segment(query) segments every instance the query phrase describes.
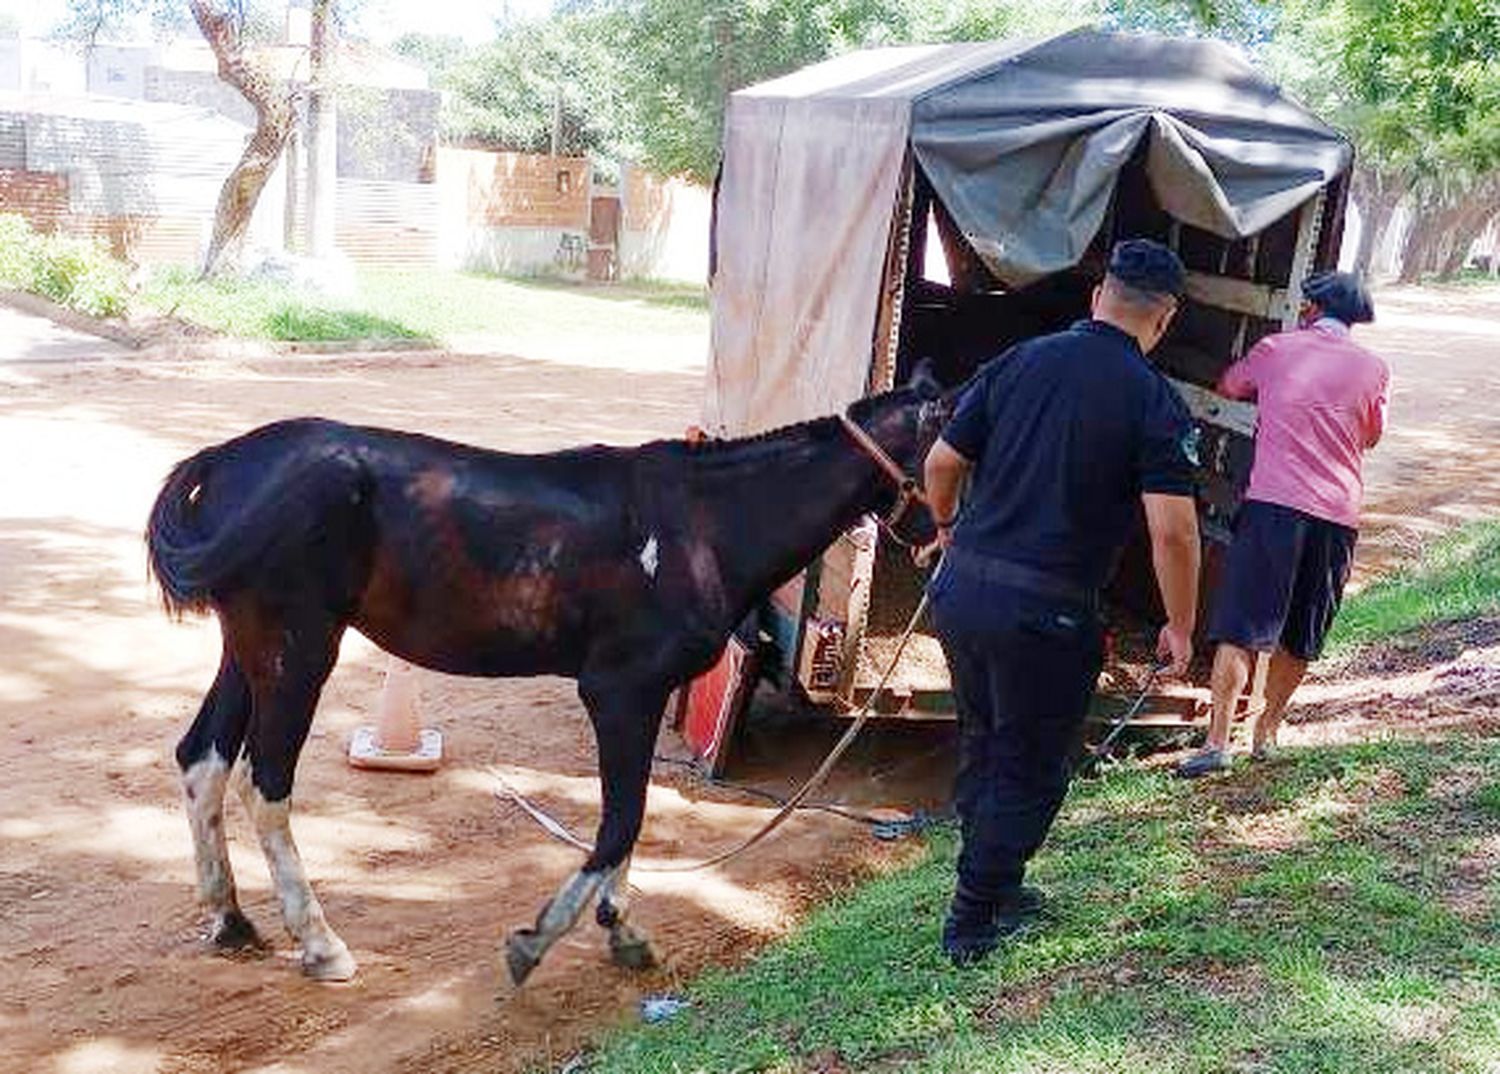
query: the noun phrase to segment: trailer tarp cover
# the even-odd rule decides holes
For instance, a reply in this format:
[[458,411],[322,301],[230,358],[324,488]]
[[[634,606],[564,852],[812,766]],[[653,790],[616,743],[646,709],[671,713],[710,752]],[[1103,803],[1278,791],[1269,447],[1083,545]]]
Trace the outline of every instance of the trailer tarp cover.
[[1077,31],[1046,40],[890,48],[851,53],[733,94],[726,114],[723,167],[715,205],[712,339],[705,418],[711,428],[736,436],[835,411],[866,393],[875,325],[896,208],[909,148],[967,241],[1004,284],[1018,286],[1077,264],[1104,220],[1117,175],[1145,139],[1147,175],[1159,204],[1177,219],[1230,239],[1257,233],[1302,204],[1351,166],[1348,141],[1257,74],[1240,52],[1217,41]]

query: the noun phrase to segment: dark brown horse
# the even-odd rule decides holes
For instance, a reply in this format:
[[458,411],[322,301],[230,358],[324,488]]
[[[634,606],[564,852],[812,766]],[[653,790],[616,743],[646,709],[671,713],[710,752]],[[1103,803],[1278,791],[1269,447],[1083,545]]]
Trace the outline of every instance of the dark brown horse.
[[[217,677],[177,750],[194,841],[200,897],[214,916],[214,942],[224,948],[259,943],[255,930],[239,909],[222,825],[225,788],[232,780],[252,816],[292,936],[301,944],[303,972],[318,979],[348,979],[356,967],[345,944],[329,926],[301,867],[288,822],[295,766],[344,630],[350,626],[407,661],[449,673],[479,676],[560,675],[575,678],[597,736],[603,800],[595,850],[526,928],[512,934],[506,947],[510,975],[519,984],[593,899],[617,963],[649,965],[650,943],[625,923],[626,871],[640,827],[658,726],[670,691],[711,665],[734,628],[771,589],[788,579],[865,513],[888,508],[901,494],[891,475],[915,471],[948,411],[935,383],[919,376],[914,385],[855,403],[845,419],[826,417],[751,439],[694,445],[663,441],[631,449],[592,447],[539,456],[505,454],[407,433],[303,419],[268,425],[186,459],[173,468],[153,508],[147,533],[150,561],[170,611],[214,611],[225,644]],[[911,539],[930,537],[930,519],[921,508],[906,515]]]

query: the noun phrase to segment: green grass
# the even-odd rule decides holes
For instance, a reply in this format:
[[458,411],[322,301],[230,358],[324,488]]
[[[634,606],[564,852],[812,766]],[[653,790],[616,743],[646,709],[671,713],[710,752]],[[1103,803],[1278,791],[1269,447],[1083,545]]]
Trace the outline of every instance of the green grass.
[[1434,743],[1392,742],[1295,752],[1231,784],[1203,787],[1130,766],[1109,769],[1100,780],[1078,784],[1032,872],[1053,898],[1052,919],[972,971],[956,971],[939,954],[938,929],[951,887],[955,839],[940,832],[916,866],[881,878],[816,912],[792,938],[772,946],[743,970],[709,972],[688,989],[693,1006],[664,1024],[621,1027],[590,1058],[586,1069],[600,1072],[799,1071],[1067,1072],[1463,1072],[1500,1070],[1500,883],[1491,875],[1482,913],[1459,913],[1453,865],[1492,839],[1500,794],[1500,743],[1465,737]]
[[1329,637],[1329,655],[1341,655],[1378,640],[1392,637],[1431,623],[1459,620],[1500,611],[1500,521],[1484,520],[1468,524],[1431,544],[1416,564],[1379,581],[1346,599]]
[[153,275],[138,297],[138,304],[238,338],[284,341],[421,340],[432,338],[429,333],[385,312],[373,313],[380,306],[363,301],[346,303],[316,300],[310,301],[298,291],[278,283],[221,276],[203,280],[186,268],[168,268]]
[[462,335],[537,337],[577,334],[581,325],[603,326],[605,333],[620,331],[643,334],[679,335],[704,332],[708,302],[703,287],[654,283],[585,284],[537,278],[506,278],[457,272],[371,268],[360,271],[360,297],[370,305],[438,339]]
[[436,270],[362,269],[358,276],[358,296],[343,302],[306,299],[300,292],[275,283],[226,277],[203,281],[184,268],[160,271],[140,294],[140,304],[234,337],[283,341],[422,340],[437,343],[458,336],[502,337],[512,342],[577,336],[583,329],[597,334],[668,335],[702,334],[706,325],[706,295],[703,288],[654,283],[591,285],[536,279],[510,279]]

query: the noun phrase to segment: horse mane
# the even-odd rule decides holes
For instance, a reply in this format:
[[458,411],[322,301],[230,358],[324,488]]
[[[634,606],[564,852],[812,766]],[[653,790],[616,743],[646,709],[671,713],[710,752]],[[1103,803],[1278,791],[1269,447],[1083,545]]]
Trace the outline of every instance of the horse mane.
[[703,439],[699,441],[675,440],[661,441],[657,444],[670,455],[704,467],[715,468],[762,463],[813,444],[830,441],[840,431],[838,417],[824,416],[783,426],[744,437]]

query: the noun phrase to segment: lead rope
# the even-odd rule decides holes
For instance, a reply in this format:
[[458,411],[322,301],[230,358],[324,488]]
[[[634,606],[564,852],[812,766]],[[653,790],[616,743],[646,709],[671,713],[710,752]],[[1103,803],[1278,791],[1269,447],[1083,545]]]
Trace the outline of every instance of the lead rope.
[[[910,637],[928,606],[929,600],[925,590],[917,608],[903,632],[890,662],[876,687],[865,701],[858,714],[819,767],[758,831],[734,847],[699,862],[659,865],[633,865],[633,871],[660,873],[679,873],[696,871],[722,864],[748,851],[776,830],[824,780],[858,735],[873,713],[873,708],[899,663]],[[492,766],[489,771],[499,785],[494,793],[502,801],[512,801],[555,838],[586,853],[592,853],[594,847],[532,802]],[[1154,663],[1133,702],[1115,721],[1106,737],[1088,752],[1078,766],[1078,772],[1106,756],[1111,745],[1142,707],[1165,663]]]
[[[776,830],[825,779],[836,763],[854,741],[872,714],[874,706],[895,670],[910,638],[930,602],[925,592],[901,636],[895,651],[884,673],[850,725],[819,767],[759,830],[736,846],[699,862],[683,864],[633,865],[632,871],[663,873],[690,872],[709,868],[726,862],[749,850]],[[489,773],[497,780],[496,798],[514,802],[554,837],[587,853],[593,852],[593,846],[570,831],[561,823],[530,801],[492,766]]]
[[1149,669],[1145,682],[1136,696],[1132,704],[1116,719],[1106,737],[1097,745],[1091,748],[1078,764],[1075,772],[1081,772],[1086,768],[1107,756],[1109,749],[1117,737],[1140,710],[1147,698],[1158,675],[1169,665],[1164,662],[1154,662]]

